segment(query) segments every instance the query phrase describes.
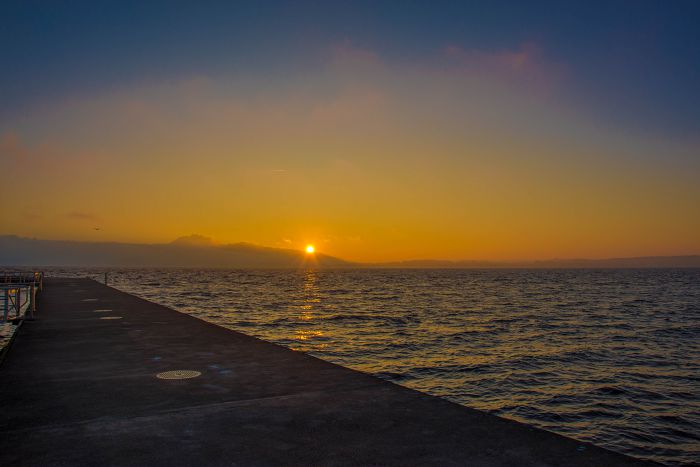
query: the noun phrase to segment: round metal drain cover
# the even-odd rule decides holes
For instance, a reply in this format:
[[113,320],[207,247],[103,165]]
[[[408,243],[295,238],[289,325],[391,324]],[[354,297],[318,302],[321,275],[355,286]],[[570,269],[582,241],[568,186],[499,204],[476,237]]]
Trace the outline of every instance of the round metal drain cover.
[[99,318],[101,320],[115,320],[122,319],[122,317],[120,316],[108,316]]
[[163,372],[156,374],[156,377],[160,379],[173,380],[177,380],[194,378],[200,376],[202,372],[191,370],[175,370]]

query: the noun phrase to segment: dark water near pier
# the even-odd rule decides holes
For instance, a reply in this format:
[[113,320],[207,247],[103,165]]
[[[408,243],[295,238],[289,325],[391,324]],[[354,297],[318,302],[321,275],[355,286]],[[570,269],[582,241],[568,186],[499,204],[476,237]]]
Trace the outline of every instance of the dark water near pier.
[[[635,456],[669,464],[700,464],[700,270],[416,270],[276,271],[178,270],[135,269],[110,271],[113,286],[194,316],[463,404]],[[53,270],[49,275],[97,275],[95,270]]]

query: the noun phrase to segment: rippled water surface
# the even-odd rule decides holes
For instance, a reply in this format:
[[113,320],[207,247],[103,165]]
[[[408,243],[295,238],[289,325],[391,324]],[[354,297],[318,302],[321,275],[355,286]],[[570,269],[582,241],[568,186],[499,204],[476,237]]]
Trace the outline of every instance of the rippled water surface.
[[[164,270],[111,270],[111,285],[194,316],[463,404],[632,455],[669,464],[700,464],[700,270],[400,270],[288,271]],[[94,275],[97,271],[53,270],[53,275]]]

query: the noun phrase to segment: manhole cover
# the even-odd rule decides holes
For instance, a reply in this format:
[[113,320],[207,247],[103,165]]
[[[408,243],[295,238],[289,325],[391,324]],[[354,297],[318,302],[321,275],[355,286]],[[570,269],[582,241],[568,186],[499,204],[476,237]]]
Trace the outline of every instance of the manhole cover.
[[201,375],[201,372],[192,370],[173,370],[159,373],[155,376],[160,379],[173,380],[188,379],[197,377]]
[[93,312],[98,313],[106,312],[110,312],[113,310],[109,309],[95,309],[97,310],[93,310]]
[[101,320],[115,320],[122,319],[122,317],[120,316],[108,316],[99,318]]

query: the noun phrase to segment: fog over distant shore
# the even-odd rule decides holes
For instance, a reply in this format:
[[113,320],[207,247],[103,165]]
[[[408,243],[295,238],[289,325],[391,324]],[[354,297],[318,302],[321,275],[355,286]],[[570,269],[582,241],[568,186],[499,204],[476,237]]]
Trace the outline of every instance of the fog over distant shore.
[[247,268],[292,268],[308,267],[331,268],[534,268],[640,268],[679,267],[700,268],[700,255],[672,256],[659,256],[600,259],[554,259],[535,261],[488,261],[470,260],[458,261],[436,260],[413,260],[378,263],[366,263],[354,262],[319,253],[310,255],[298,250],[264,247],[247,243],[216,245],[199,236],[183,237],[170,243],[156,244],[139,244],[108,242],[88,242],[34,239],[10,235],[0,235],[0,266],[59,266],[158,267]]

